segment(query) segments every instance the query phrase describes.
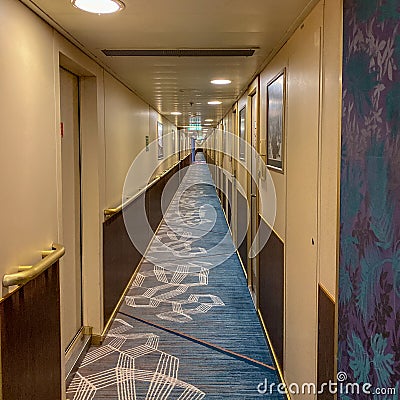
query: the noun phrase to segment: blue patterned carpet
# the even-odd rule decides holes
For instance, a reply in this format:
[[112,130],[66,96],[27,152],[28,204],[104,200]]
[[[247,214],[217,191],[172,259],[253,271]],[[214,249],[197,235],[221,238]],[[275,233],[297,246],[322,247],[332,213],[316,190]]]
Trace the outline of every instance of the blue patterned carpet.
[[176,399],[180,400],[197,399],[250,399],[263,398],[283,400],[285,396],[277,393],[259,394],[256,387],[262,382],[280,384],[279,377],[252,302],[240,264],[208,168],[200,152],[196,164],[191,165],[175,196],[155,237],[103,345],[90,349],[68,389],[67,396],[70,400],[107,399],[129,400],[138,399]]

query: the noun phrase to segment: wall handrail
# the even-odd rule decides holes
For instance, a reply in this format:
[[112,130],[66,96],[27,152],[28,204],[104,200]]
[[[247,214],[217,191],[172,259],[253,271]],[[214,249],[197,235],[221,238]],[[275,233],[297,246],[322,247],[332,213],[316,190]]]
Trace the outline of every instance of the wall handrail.
[[139,197],[145,192],[150,189],[153,185],[161,179],[161,176],[157,175],[155,179],[154,179],[147,185],[143,188],[139,190],[136,194],[131,197],[126,201],[122,203],[118,206],[114,208],[108,208],[104,210],[104,216],[106,217],[110,217],[122,211],[123,208],[127,206],[134,201]]
[[108,218],[122,211],[122,209],[129,205],[139,197],[145,192],[150,189],[153,185],[166,175],[179,164],[182,160],[175,163],[175,164],[158,175],[149,183],[143,188],[141,189],[134,195],[124,202],[118,206],[114,208],[108,208],[104,210],[104,215],[107,219]]
[[19,272],[8,274],[4,274],[2,282],[3,286],[6,287],[17,285],[22,285],[32,280],[45,271],[61,258],[65,253],[65,249],[63,245],[55,243],[52,243],[52,250],[48,251],[43,251],[42,255],[44,258],[33,266],[19,266]]

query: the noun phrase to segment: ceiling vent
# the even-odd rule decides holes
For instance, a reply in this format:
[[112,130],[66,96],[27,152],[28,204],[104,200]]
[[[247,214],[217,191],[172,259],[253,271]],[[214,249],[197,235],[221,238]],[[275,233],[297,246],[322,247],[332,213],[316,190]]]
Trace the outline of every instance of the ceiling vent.
[[114,57],[248,57],[253,55],[256,49],[133,49],[129,50],[117,49],[105,49],[101,51],[107,56]]

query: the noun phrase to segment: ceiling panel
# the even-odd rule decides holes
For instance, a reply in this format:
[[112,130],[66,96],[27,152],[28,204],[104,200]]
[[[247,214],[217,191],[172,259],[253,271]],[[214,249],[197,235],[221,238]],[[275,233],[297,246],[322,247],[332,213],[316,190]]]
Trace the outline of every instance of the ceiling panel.
[[[203,119],[212,118],[217,122],[227,112],[274,49],[284,41],[297,25],[301,16],[309,11],[316,0],[169,0],[125,0],[125,10],[111,15],[96,15],[81,11],[72,6],[69,0],[23,0],[27,5],[41,10],[109,68],[128,86],[160,112],[179,125],[188,125],[190,115],[199,114]],[[107,57],[102,53],[102,49],[185,49],[252,48],[257,49],[252,57]],[[212,85],[210,81],[217,78],[232,79],[232,84],[224,87]],[[206,102],[217,99],[223,102],[218,106],[210,106]],[[174,117],[169,114],[173,111],[182,111],[182,116]]]

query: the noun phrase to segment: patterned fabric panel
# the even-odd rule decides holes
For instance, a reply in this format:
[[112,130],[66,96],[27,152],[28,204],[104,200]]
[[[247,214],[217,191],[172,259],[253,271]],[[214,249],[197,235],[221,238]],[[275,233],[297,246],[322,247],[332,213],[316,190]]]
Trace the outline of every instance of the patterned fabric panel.
[[[371,385],[370,393],[361,392],[353,395],[343,393],[338,396],[342,399],[377,399],[386,400],[399,398],[400,366],[400,138],[400,6],[399,0],[344,0],[343,104],[342,131],[341,194],[340,276],[339,291],[339,339],[338,370],[344,372],[343,381]],[[397,388],[397,394],[392,394],[391,388]]]

